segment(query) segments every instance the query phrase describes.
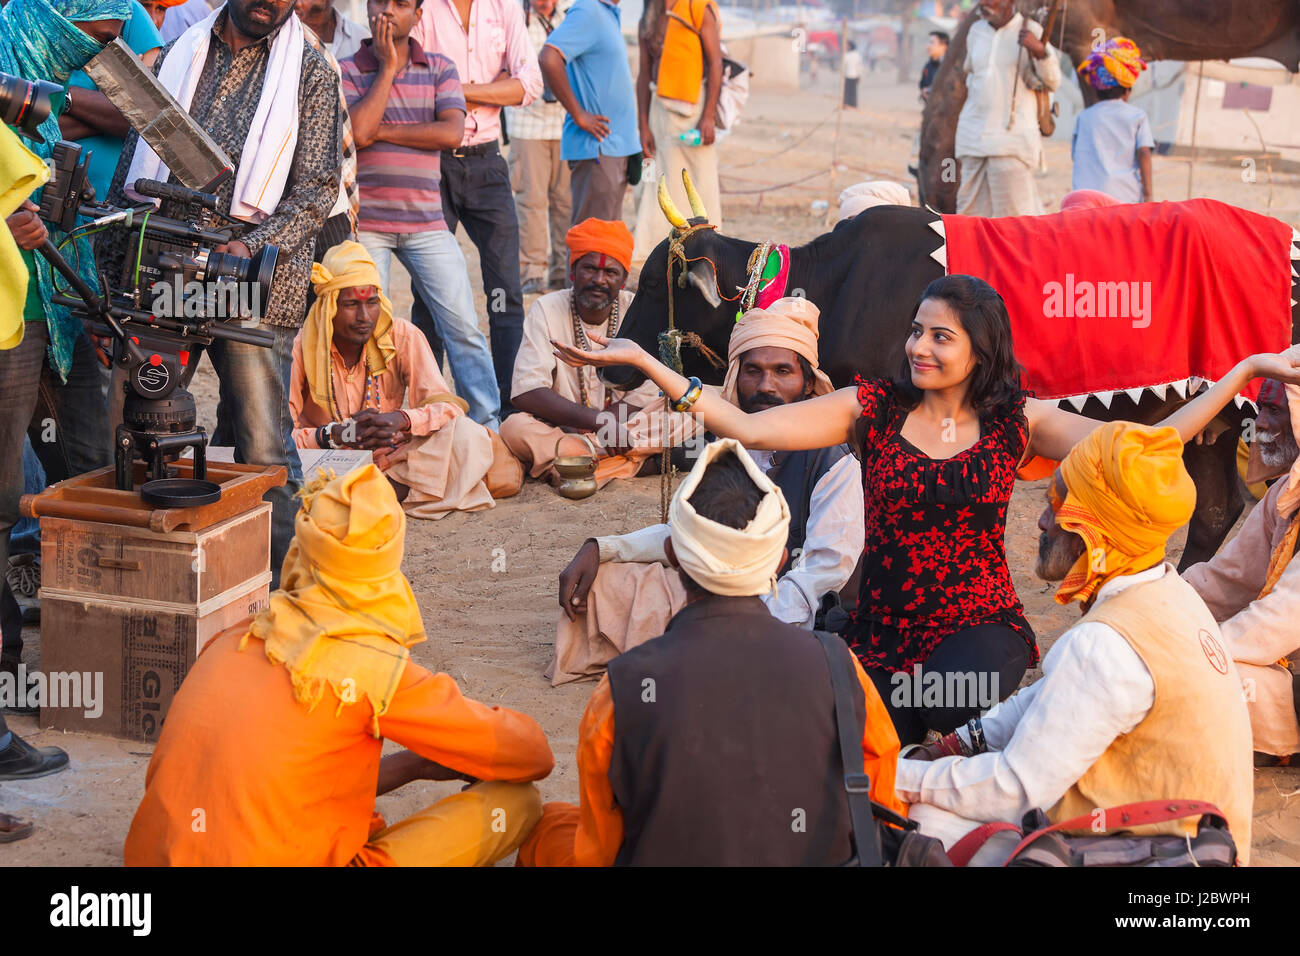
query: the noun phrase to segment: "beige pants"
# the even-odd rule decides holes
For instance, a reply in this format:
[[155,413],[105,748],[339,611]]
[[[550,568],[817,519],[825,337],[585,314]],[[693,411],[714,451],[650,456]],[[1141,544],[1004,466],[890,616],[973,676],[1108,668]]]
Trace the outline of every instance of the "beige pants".
[[[723,227],[718,170],[718,146],[688,146],[680,141],[679,135],[696,127],[702,107],[699,103],[691,115],[681,115],[665,108],[657,95],[651,98],[649,122],[655,143],[656,175],[666,176],[670,194],[681,213],[689,219],[691,212],[682,181],[682,169],[687,169],[712,223],[721,231]],[[667,238],[670,227],[658,205],[656,183],[645,183],[637,212],[633,261],[641,264],[659,243]]]
[[614,657],[664,633],[669,620],[686,605],[686,592],[678,571],[657,563],[631,563],[609,562],[601,565],[587,597],[587,611],[571,621],[562,612],[557,627],[554,659],[545,672],[555,686],[572,681],[598,678]]
[[439,519],[454,511],[476,511],[493,508],[495,503],[484,480],[493,462],[492,440],[487,428],[464,416],[457,416],[431,435],[414,438],[390,454],[375,453],[375,464],[388,476],[411,489],[402,504],[407,516]]
[[1039,215],[1044,214],[1031,167],[1018,158],[1006,156],[982,157],[960,157],[962,179],[958,193],[956,206],[958,214],[988,217]]
[[490,866],[517,849],[541,818],[541,801],[537,788],[531,783],[480,782],[433,804],[375,833],[353,860],[352,865],[379,866]]
[[[568,276],[565,236],[570,224],[570,187],[568,166],[561,158],[561,140],[511,139],[508,161],[519,226],[521,280],[539,279],[551,283],[563,283]],[[548,264],[548,234],[549,238],[549,269]]]
[[[1241,679],[1251,721],[1254,750],[1281,757],[1300,752],[1300,724],[1297,719],[1294,691],[1295,678],[1291,671],[1279,664],[1264,666],[1235,661],[1235,665]],[[1295,659],[1294,651],[1290,656]]]

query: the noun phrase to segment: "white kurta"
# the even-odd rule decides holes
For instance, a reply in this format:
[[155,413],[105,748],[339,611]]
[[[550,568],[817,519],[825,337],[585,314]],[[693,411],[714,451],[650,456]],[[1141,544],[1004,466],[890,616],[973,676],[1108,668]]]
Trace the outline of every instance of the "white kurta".
[[[996,156],[1015,157],[1031,167],[1039,165],[1042,152],[1042,141],[1037,122],[1037,108],[1033,88],[1057,89],[1062,79],[1057,51],[1049,45],[1046,57],[1038,61],[1019,44],[1019,34],[1025,19],[1017,13],[1005,26],[995,31],[984,19],[974,23],[969,32],[963,69],[966,75],[967,97],[958,120],[954,156],[975,158]],[[1030,19],[1027,24],[1035,36],[1041,37],[1042,27]],[[1015,119],[1008,130],[1014,89]]]
[[[1019,822],[1033,808],[1050,809],[1085,774],[1116,738],[1135,729],[1155,704],[1155,682],[1141,658],[1124,637],[1104,623],[1088,622],[1069,629],[1059,637],[1043,660],[1043,678],[994,707],[982,720],[988,752],[970,757],[949,757],[934,761],[899,760],[896,789],[923,833],[939,838],[949,848],[979,823],[997,821]],[[1135,585],[1178,573],[1170,565],[1164,564],[1139,573],[1115,578],[1098,590],[1098,605]],[[964,727],[956,732],[970,742]]]

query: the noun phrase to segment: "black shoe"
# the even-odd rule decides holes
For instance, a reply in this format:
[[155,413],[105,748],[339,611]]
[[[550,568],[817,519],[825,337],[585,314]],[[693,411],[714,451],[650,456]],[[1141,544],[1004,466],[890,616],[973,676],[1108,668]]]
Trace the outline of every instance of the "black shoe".
[[55,773],[67,768],[70,761],[66,752],[56,747],[35,748],[17,735],[13,733],[10,745],[0,752],[0,781],[7,781],[34,779]]
[[[6,658],[0,659],[0,673],[9,675],[16,694],[19,686],[19,667],[20,661],[16,658]],[[18,716],[39,717],[39,705],[12,706],[5,704],[0,709],[4,713]]]

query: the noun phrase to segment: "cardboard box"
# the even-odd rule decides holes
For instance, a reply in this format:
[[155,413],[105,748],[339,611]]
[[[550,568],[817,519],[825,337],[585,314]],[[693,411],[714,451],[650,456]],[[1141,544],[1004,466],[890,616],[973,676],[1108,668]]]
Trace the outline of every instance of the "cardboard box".
[[[193,605],[95,597],[42,587],[41,664],[44,675],[82,674],[83,699],[75,706],[41,706],[40,726],[95,733],[151,742],[156,741],[172,700],[201,649],[218,633],[267,608],[271,573],[264,571],[254,579],[199,605]],[[93,710],[88,711],[84,694],[90,680],[102,689]]]

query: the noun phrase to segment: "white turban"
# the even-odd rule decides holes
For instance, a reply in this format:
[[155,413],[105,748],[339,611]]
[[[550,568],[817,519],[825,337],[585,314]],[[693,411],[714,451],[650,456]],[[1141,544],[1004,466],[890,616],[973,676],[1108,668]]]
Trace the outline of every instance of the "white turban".
[[840,208],[839,217],[841,221],[852,217],[868,208],[879,205],[894,205],[911,206],[910,193],[906,187],[896,182],[880,180],[860,183],[851,186],[842,191],[838,200]]
[[[734,439],[721,439],[708,445],[676,492],[670,505],[669,524],[673,550],[682,569],[699,585],[712,593],[725,596],[753,596],[767,594],[774,588],[788,534],[790,515],[788,506],[780,489],[760,470],[742,445]],[[735,529],[701,516],[689,502],[706,470],[714,460],[728,452],[733,452],[743,465],[750,478],[764,493],[753,518],[744,529]]]

